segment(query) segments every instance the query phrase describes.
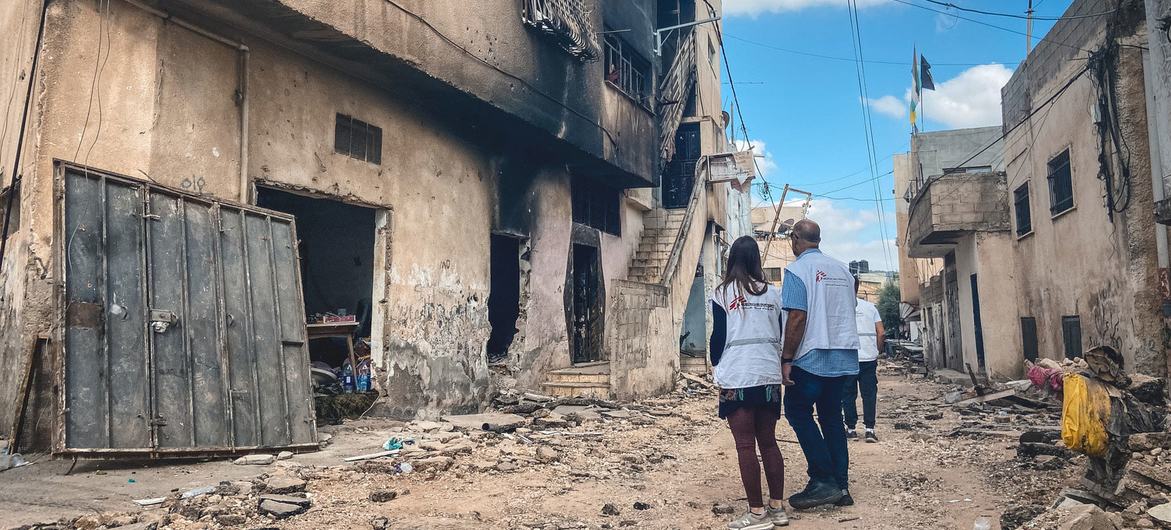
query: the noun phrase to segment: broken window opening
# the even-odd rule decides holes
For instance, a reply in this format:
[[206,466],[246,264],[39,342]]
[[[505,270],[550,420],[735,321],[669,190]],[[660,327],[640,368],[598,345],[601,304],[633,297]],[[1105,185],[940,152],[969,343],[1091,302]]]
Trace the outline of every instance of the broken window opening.
[[491,330],[487,345],[487,356],[489,364],[498,364],[506,361],[510,347],[519,331],[517,324],[520,316],[521,278],[521,239],[508,235],[492,234],[490,245],[490,294],[488,300],[488,317]]
[[616,236],[621,235],[621,221],[620,208],[622,191],[600,185],[585,182],[575,179],[571,184],[571,202],[573,221],[580,224],[586,225]]
[[[257,205],[295,216],[304,304],[310,331],[310,360],[314,368],[334,372],[345,390],[344,368],[347,363],[351,364],[351,382],[356,388],[358,369],[370,353],[368,348],[373,314],[373,264],[375,240],[375,210],[338,201],[307,196],[258,186]],[[328,337],[318,333],[325,324],[334,324]]]

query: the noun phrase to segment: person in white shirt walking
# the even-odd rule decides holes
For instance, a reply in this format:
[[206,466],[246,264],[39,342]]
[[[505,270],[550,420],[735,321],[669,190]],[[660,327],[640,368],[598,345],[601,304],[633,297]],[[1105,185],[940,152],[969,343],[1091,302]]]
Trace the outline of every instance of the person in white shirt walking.
[[[881,317],[875,305],[858,296],[855,314],[860,346],[858,352],[859,367],[857,376],[852,377],[847,380],[842,400],[843,413],[848,439],[858,440],[858,434],[856,430],[858,419],[856,403],[860,389],[863,405],[863,422],[865,429],[864,439],[868,443],[877,443],[878,439],[875,432],[877,391],[877,359],[884,340],[884,329]],[[855,276],[855,294],[859,289],[861,280]]]

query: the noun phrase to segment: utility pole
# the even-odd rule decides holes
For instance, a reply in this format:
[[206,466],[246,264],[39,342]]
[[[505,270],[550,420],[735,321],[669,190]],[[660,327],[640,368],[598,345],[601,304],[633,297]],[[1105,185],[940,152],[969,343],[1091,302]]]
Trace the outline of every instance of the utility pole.
[[1026,42],[1026,58],[1031,51],[1033,20],[1034,11],[1033,6],[1033,0],[1028,0],[1028,8],[1026,12],[1027,17]]

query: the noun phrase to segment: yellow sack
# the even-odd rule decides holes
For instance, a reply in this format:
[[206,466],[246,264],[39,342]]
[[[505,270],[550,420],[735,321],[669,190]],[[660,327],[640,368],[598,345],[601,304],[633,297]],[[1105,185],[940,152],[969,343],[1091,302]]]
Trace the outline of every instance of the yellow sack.
[[1062,418],[1062,440],[1069,449],[1092,456],[1100,457],[1106,454],[1108,442],[1106,425],[1111,413],[1110,396],[1102,384],[1078,374],[1065,374],[1064,379],[1064,396]]

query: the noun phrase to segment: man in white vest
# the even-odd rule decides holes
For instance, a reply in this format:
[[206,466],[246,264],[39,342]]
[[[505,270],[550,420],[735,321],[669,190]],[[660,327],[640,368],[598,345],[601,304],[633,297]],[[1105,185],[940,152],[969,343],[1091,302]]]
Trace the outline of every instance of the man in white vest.
[[[847,265],[819,251],[820,228],[815,222],[805,219],[795,224],[791,232],[790,241],[796,260],[786,267],[782,288],[782,306],[787,312],[782,351],[782,375],[785,386],[784,411],[807,460],[810,481],[804,490],[790,497],[789,502],[796,510],[829,504],[844,506],[854,504],[848,490],[848,451],[841,399],[847,380],[859,372],[858,350],[860,346],[855,317],[854,279]],[[814,406],[817,411],[817,421],[813,416]]]

